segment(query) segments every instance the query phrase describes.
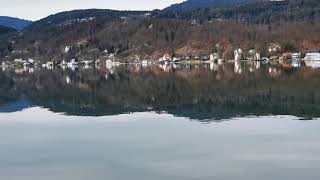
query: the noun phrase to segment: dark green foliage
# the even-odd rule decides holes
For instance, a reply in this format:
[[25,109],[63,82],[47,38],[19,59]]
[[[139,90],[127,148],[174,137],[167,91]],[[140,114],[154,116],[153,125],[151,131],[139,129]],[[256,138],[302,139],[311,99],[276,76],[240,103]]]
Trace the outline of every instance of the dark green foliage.
[[3,57],[9,53],[13,50],[13,47],[10,41],[11,38],[16,34],[16,30],[15,29],[3,26],[0,26],[0,57]]
[[0,24],[0,35],[7,34],[7,33],[16,32],[16,30],[12,28],[4,26],[1,26]]
[[184,19],[213,20],[217,19],[242,21],[243,22],[257,24],[268,24],[276,22],[286,22],[312,20],[319,20],[320,16],[320,4],[318,0],[286,0],[278,2],[274,1],[254,0],[254,1],[237,6],[225,7],[208,7],[192,8],[176,10],[167,10],[160,12],[158,12],[160,17],[175,18]]
[[249,2],[251,0],[188,0],[181,3],[172,5],[164,10],[167,11],[173,11],[191,9],[198,8],[217,7],[235,6]]
[[295,52],[297,49],[296,45],[292,43],[287,43],[289,42],[285,43],[283,47],[283,51]]

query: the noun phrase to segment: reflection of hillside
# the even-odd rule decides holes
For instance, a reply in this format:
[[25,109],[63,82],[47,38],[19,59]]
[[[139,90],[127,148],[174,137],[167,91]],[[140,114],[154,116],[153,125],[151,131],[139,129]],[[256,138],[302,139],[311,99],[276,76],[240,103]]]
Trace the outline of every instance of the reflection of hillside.
[[5,74],[0,73],[0,106],[14,101],[18,99],[15,95],[14,89],[13,87],[14,83],[11,77]]
[[281,76],[269,75],[269,67],[261,66],[241,65],[242,73],[235,72],[234,64],[229,63],[214,69],[204,65],[173,68],[169,71],[165,71],[155,66],[141,68],[122,66],[112,70],[82,70],[78,72],[55,70],[51,71],[39,70],[29,75],[13,75],[11,86],[4,91],[10,92],[14,89],[17,97],[24,96],[31,100],[33,104],[48,108],[53,111],[73,115],[99,116],[144,111],[165,111],[171,114],[200,120],[213,119],[228,119],[236,116],[255,115],[294,115],[302,117],[320,117],[320,98],[318,94],[320,79],[320,72],[305,68],[296,70],[284,71]]
[[12,102],[9,102],[5,104],[2,104],[0,107],[0,112],[15,112],[20,111],[27,108],[32,106],[30,102],[28,100],[24,99],[21,99],[16,101],[12,100]]

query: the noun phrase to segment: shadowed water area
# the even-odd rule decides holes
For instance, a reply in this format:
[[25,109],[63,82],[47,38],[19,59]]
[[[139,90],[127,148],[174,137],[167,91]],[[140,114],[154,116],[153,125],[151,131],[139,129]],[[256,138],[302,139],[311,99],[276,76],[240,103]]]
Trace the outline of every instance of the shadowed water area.
[[221,64],[210,63],[204,64],[191,64],[147,65],[136,64],[101,67],[80,67],[73,69],[54,68],[50,70],[41,68],[4,68],[0,73],[0,177],[7,179],[76,179],[168,179],[172,180],[189,179],[239,179],[243,180],[266,179],[319,179],[320,153],[319,121],[320,113],[320,71],[315,66],[295,65],[265,65],[260,62],[232,62]]

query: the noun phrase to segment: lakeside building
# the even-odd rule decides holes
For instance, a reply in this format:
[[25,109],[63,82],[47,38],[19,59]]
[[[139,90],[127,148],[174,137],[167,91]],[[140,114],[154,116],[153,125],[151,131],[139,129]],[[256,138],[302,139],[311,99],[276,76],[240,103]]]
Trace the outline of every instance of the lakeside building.
[[237,48],[239,49],[235,49],[234,52],[234,60],[238,61],[243,59],[243,52],[241,48]]
[[312,53],[307,53],[305,56],[304,60],[307,61],[320,61],[320,53],[318,52],[310,52]]
[[215,61],[219,59],[218,53],[211,53],[210,55],[210,59],[211,61]]
[[167,53],[163,55],[164,56],[160,58],[159,61],[171,61],[172,59],[170,54],[168,53]]

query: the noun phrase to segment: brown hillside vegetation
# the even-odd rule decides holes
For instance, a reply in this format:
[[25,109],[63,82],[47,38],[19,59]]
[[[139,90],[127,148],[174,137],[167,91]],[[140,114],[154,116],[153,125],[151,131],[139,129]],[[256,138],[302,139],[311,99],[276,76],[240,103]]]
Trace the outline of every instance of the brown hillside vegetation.
[[[15,49],[28,50],[28,54],[24,56],[45,57],[56,59],[88,56],[93,57],[98,57],[105,49],[111,52],[118,52],[118,56],[122,58],[128,58],[137,55],[143,58],[155,58],[160,56],[164,53],[208,53],[215,50],[215,44],[219,43],[222,44],[225,51],[225,58],[231,57],[233,49],[240,47],[246,49],[253,47],[264,53],[268,45],[273,42],[279,42],[284,48],[284,50],[302,50],[320,47],[320,23],[304,22],[276,23],[268,25],[246,24],[231,21],[213,22],[209,22],[199,25],[191,25],[190,21],[170,19],[138,19],[123,20],[108,18],[100,18],[89,22],[81,23],[77,23],[52,27],[45,29],[28,30],[16,39]],[[72,46],[71,51],[66,54],[62,52],[66,46]]]

